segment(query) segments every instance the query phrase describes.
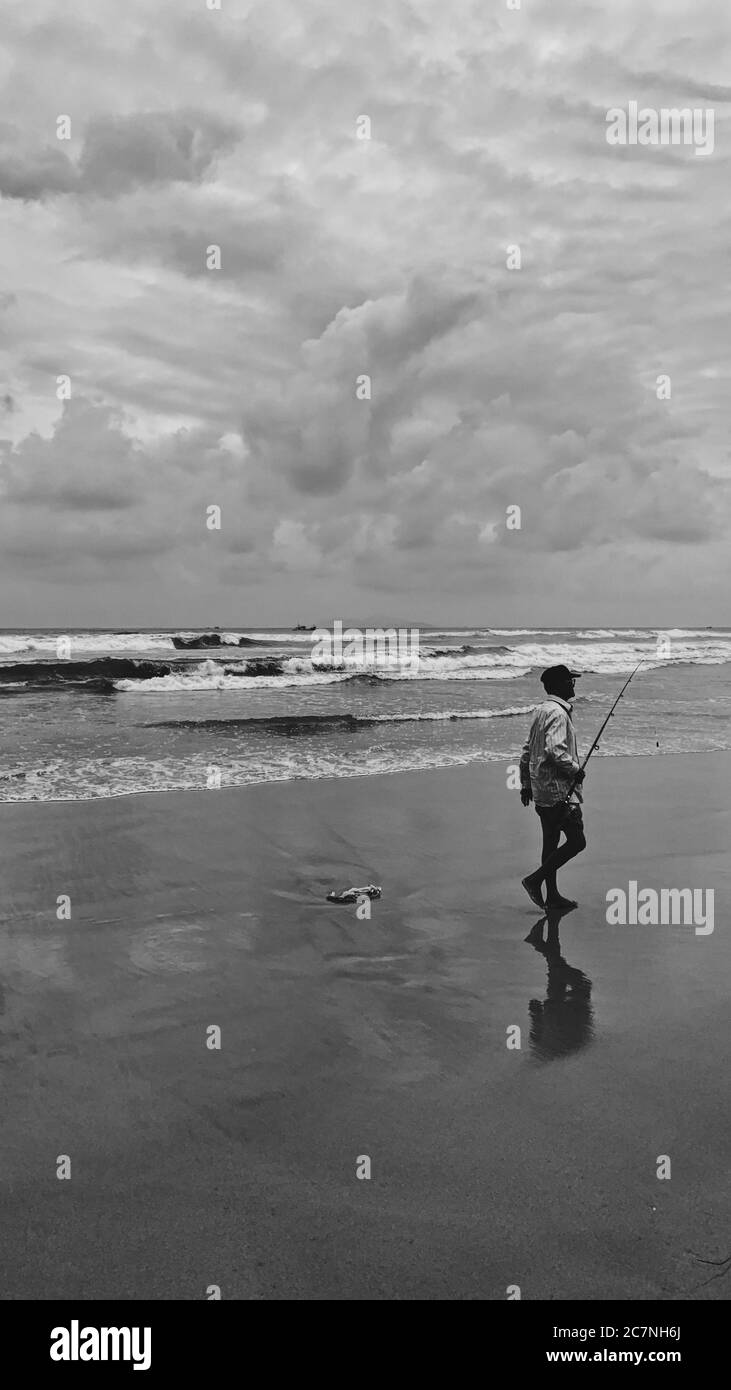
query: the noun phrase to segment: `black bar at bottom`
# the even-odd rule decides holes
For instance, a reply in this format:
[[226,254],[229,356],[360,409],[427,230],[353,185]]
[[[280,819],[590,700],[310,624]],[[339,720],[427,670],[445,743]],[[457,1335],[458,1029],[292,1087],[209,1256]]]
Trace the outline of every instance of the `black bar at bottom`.
[[[320,1325],[317,1308],[281,1303],[226,1303],[74,1302],[6,1302],[0,1305],[0,1334],[6,1368],[15,1359],[23,1370],[50,1384],[67,1374],[94,1376],[95,1386],[110,1376],[133,1375],[135,1381],[180,1372],[188,1384],[198,1376],[204,1384],[225,1368],[260,1378],[279,1372],[290,1356],[298,1365],[297,1376],[323,1372],[362,1379],[370,1364],[374,1375],[382,1376],[396,1349],[399,1362],[407,1362],[412,1379],[415,1366],[425,1358],[433,1375],[435,1359],[452,1366],[452,1377],[468,1355],[478,1355],[486,1377],[507,1367],[515,1371],[557,1367],[570,1370],[611,1367],[623,1369],[705,1370],[722,1363],[726,1309],[721,1301],[640,1303],[481,1303],[473,1316],[444,1304],[428,1312],[429,1323],[419,1328],[419,1314],[399,1303],[394,1311],[364,1313],[361,1307],[338,1303],[336,1324],[331,1315]],[[445,1318],[440,1330],[434,1318]]]

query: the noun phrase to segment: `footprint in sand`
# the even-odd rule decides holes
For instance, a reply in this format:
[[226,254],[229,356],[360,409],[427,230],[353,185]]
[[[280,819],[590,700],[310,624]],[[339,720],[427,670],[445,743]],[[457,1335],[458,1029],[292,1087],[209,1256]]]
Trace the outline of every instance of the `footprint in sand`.
[[178,924],[144,928],[131,942],[129,954],[130,962],[141,971],[153,973],[192,973],[205,968],[204,944],[204,932],[199,923]]
[[285,890],[271,889],[272,895],[301,905],[310,906],[319,905],[319,899],[314,896],[312,890],[304,891],[298,893]]

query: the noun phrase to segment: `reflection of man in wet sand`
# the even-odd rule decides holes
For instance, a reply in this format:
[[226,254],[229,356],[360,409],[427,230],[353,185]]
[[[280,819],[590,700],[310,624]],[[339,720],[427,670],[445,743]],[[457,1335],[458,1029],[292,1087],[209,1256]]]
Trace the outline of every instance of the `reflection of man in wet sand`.
[[[568,965],[561,953],[558,926],[562,913],[555,911],[540,919],[525,939],[546,958],[548,973],[546,996],[544,1001],[533,999],[529,1002],[531,1050],[543,1060],[564,1056],[585,1046],[590,1042],[593,1034],[593,1011],[591,1003],[591,982],[581,970]],[[543,928],[546,921],[548,926],[546,941],[543,940]]]
[[[571,719],[576,673],[561,665],[546,669],[541,677],[548,698],[537,708],[520,760],[521,800],[525,807],[533,800],[542,824],[543,842],[541,867],[521,881],[529,896],[537,906],[544,907],[541,888],[544,879],[546,886],[546,907],[575,907],[576,903],[561,896],[557,889],[556,874],[558,869],[585,848],[580,785],[585,775],[579,764],[576,739]],[[562,833],[566,842],[558,849]]]

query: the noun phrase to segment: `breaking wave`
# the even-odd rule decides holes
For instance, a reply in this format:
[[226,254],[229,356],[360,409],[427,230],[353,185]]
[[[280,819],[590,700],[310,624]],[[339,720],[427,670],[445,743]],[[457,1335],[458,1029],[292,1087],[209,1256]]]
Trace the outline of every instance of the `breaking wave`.
[[450,722],[514,717],[532,714],[536,705],[524,705],[499,709],[455,710],[356,716],[348,713],[330,714],[312,714],[239,718],[186,719],[159,721],[146,724],[147,728],[189,729],[211,733],[255,731],[268,732],[289,736],[314,733],[346,732],[379,724],[392,723]]
[[107,693],[114,689],[114,681],[124,677],[141,682],[170,675],[173,666],[165,663],[114,657],[102,657],[83,661],[54,661],[16,662],[0,665],[0,687],[21,685],[26,688],[34,686],[45,689],[56,687],[79,686]]
[[[434,644],[423,644],[418,654],[392,659],[387,654],[330,664],[314,661],[307,652],[288,654],[287,649],[251,655],[248,641],[237,651],[237,642],[226,640],[210,655],[199,648],[176,652],[169,635],[155,637],[167,644],[168,660],[114,653],[64,661],[56,656],[56,639],[47,638],[48,656],[35,647],[26,660],[0,659],[0,694],[21,696],[36,689],[55,690],[72,688],[105,694],[136,692],[150,694],[328,686],[350,681],[433,682],[514,680],[562,662],[588,674],[622,677],[642,661],[644,672],[680,665],[722,665],[731,662],[731,633],[712,633],[704,630],[674,629],[662,634],[614,637],[609,629],[574,632],[572,642],[551,641],[552,634],[542,634],[543,641],[516,640],[514,644]],[[141,634],[121,634],[125,642]],[[277,634],[283,646],[286,634]]]

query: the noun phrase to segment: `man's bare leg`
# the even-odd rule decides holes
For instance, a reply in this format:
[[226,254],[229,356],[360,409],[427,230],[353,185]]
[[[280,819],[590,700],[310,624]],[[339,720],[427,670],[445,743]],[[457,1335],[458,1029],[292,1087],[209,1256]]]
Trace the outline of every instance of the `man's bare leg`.
[[[532,901],[542,907],[541,884],[546,883],[546,906],[557,907],[575,907],[577,902],[563,897],[558,891],[556,878],[557,870],[586,847],[582,823],[576,824],[569,813],[562,821],[558,812],[555,816],[542,815],[543,837],[542,862],[540,868],[521,881]],[[562,832],[566,838],[565,844],[559,849],[558,845]]]

